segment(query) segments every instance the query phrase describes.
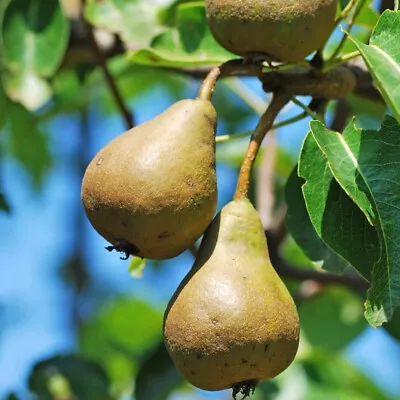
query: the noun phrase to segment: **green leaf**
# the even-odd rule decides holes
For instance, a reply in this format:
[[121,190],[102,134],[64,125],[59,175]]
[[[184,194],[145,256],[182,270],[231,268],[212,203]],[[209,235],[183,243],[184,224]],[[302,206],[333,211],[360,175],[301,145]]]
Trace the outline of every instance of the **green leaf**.
[[146,266],[146,259],[145,259],[138,257],[132,257],[129,264],[129,271],[130,275],[134,278],[142,278],[143,276],[143,271]]
[[38,125],[38,121],[35,116],[27,111],[19,105],[15,105],[10,116],[11,122],[11,126],[7,136],[6,145],[9,152],[25,169],[32,177],[36,189],[38,189],[43,181],[46,173],[52,165],[52,159],[47,136],[41,131]]
[[382,121],[384,116],[386,112],[386,106],[383,102],[375,101],[359,96],[353,94],[346,96],[346,101],[351,108],[357,119],[367,119],[367,121],[376,120]]
[[[386,117],[379,131],[362,130],[357,128],[353,121],[342,134],[330,131],[317,121],[312,121],[310,125],[312,134],[320,149],[327,159],[331,171],[343,189],[364,214],[366,218],[379,234],[379,242],[375,242],[380,246],[379,258],[374,258],[377,262],[371,267],[372,281],[372,286],[368,293],[366,316],[369,322],[374,326],[379,326],[390,319],[395,309],[400,306],[400,260],[398,256],[400,249],[398,239],[400,232],[400,187],[397,183],[399,171],[400,155],[397,149],[400,147],[400,125],[393,117]],[[354,226],[353,231],[359,230],[358,226]],[[366,242],[366,248],[371,243]],[[352,247],[352,243],[346,247]]]
[[329,247],[318,235],[310,219],[306,206],[302,191],[304,180],[297,175],[297,166],[293,171],[288,180],[286,188],[286,202],[288,208],[286,218],[286,225],[293,238],[310,260],[317,263],[321,263],[321,267],[328,271],[339,273],[350,267],[350,264]]
[[374,28],[378,21],[380,16],[379,12],[374,9],[372,4],[372,0],[364,3],[364,5],[356,20],[356,24],[365,27],[370,29],[368,30],[372,30]]
[[123,385],[130,382],[137,366],[137,359],[156,344],[160,339],[162,332],[162,313],[143,301],[123,297],[115,300],[103,307],[96,316],[83,327],[81,334],[82,352],[86,356],[101,363],[107,371],[113,383],[117,385]]
[[37,73],[38,75],[48,77],[52,75],[59,65],[64,54],[68,40],[68,22],[63,14],[58,0],[48,0],[45,2],[34,0],[12,0],[6,9],[2,26],[2,33],[4,61],[10,70],[20,72],[28,69]]
[[0,211],[3,211],[7,213],[10,213],[11,209],[7,200],[4,194],[5,193],[0,192]]
[[389,322],[384,324],[383,327],[392,337],[400,341],[400,310],[397,310],[394,314],[392,318]]
[[138,373],[136,377],[135,392],[135,396],[136,400],[146,400],[150,399],[155,400],[163,400],[167,398],[170,393],[184,382],[183,377],[179,374],[170,357],[166,349],[163,341],[162,340],[149,357],[148,356],[141,365]]
[[35,109],[47,102],[50,96],[50,87],[43,78],[52,76],[60,64],[68,43],[69,31],[68,21],[63,14],[58,0],[49,0],[45,2],[36,0],[11,0],[6,8],[1,29],[0,48],[2,55],[2,60],[8,70],[7,75],[2,77],[8,94],[13,100],[18,101],[29,109]]
[[[139,0],[105,0],[101,1],[95,0],[88,0],[85,9],[85,17],[95,26],[106,29],[119,35],[123,41],[128,44],[130,48],[139,48],[148,46],[152,38],[166,29],[161,23],[158,18],[158,14],[166,4],[166,0],[154,0],[150,2]],[[167,0],[167,4],[173,1]]]
[[12,105],[10,101],[6,95],[1,84],[0,85],[0,111],[1,109],[0,116],[0,132],[3,127],[4,127],[8,120]]
[[49,101],[52,95],[51,88],[47,81],[31,71],[27,70],[20,73],[16,73],[4,72],[2,78],[3,85],[8,95],[13,101],[21,103],[26,108],[29,110],[36,110]]
[[372,268],[380,257],[380,250],[377,232],[368,222],[364,215],[341,188],[334,178],[327,161],[310,132],[305,138],[300,156],[298,172],[299,176],[306,181],[302,187],[303,194],[310,219],[319,237],[334,251],[344,258],[366,278],[370,280]]
[[344,357],[339,353],[334,353],[326,351],[311,352],[311,356],[302,363],[302,365],[308,377],[308,390],[305,397],[308,400],[340,400],[345,399],[351,400],[355,399],[360,400],[389,400],[389,396],[385,395],[376,385],[371,379],[364,375],[358,370]]
[[[72,398],[70,396],[66,397],[60,396],[60,392],[71,390],[73,394],[79,399],[92,400],[111,400],[112,398],[109,394],[109,381],[107,375],[99,365],[77,356],[69,355],[65,356],[57,356],[38,363],[34,367],[29,378],[29,389],[38,396],[41,400],[53,400],[56,398]],[[58,397],[53,395],[59,393]]]
[[337,351],[345,347],[348,343],[359,335],[366,327],[366,321],[363,315],[363,305],[361,299],[356,295],[347,290],[336,288],[332,288],[325,291],[321,294],[304,302],[299,305],[299,314],[301,322],[302,330],[307,340],[313,347],[317,347],[332,351]]
[[315,267],[314,263],[307,257],[303,250],[295,241],[291,235],[287,235],[287,236],[280,246],[279,251],[281,257],[286,263],[295,267],[306,269],[314,269]]
[[222,48],[214,39],[208,27],[205,14],[204,2],[192,2],[179,5],[177,8],[177,13],[176,17],[177,29],[171,29],[161,34],[154,39],[151,44],[151,48],[143,49],[137,51],[131,54],[130,58],[132,62],[144,65],[152,65],[161,67],[177,67],[207,65],[219,64],[228,60],[237,57]]
[[341,0],[339,1],[340,7],[342,10],[346,7],[350,0]]
[[400,54],[399,50],[400,24],[400,11],[394,12],[387,9],[381,16],[372,34],[369,45],[366,45],[349,35],[350,38],[356,46],[362,55],[374,81],[392,112],[396,119],[400,122],[400,92],[399,88],[400,76]]
[[18,398],[15,394],[12,393],[8,395],[5,399],[6,400],[19,400],[19,396]]

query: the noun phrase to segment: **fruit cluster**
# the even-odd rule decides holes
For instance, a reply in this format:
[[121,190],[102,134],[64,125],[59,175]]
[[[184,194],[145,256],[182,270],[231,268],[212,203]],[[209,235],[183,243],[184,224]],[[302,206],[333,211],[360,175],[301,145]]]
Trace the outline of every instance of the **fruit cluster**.
[[[210,99],[201,96],[194,100],[179,101],[154,119],[130,130],[113,140],[94,157],[87,169],[82,183],[82,199],[88,218],[97,232],[112,244],[110,248],[132,255],[154,259],[173,258],[187,249],[204,233],[195,263],[174,294],[167,307],[163,327],[165,344],[176,366],[186,379],[194,385],[205,390],[217,390],[232,388],[234,397],[239,393],[248,396],[259,380],[270,379],[285,370],[294,359],[299,343],[299,319],[293,299],[271,264],[264,231],[258,214],[246,196],[236,197],[213,218],[216,206],[217,188],[215,165],[215,135],[217,116]],[[337,0],[306,0],[302,1],[262,0],[206,0],[206,11],[211,31],[222,46],[244,57],[261,53],[268,59],[297,62],[316,49],[327,39],[333,26]]]

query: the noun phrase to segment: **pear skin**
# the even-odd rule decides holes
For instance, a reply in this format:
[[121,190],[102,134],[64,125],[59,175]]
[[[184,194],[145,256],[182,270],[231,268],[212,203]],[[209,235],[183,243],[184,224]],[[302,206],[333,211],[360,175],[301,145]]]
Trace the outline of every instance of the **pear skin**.
[[215,110],[210,101],[186,99],[178,102],[153,119],[129,130],[116,138],[99,151],[88,166],[83,179],[81,195],[87,216],[96,231],[112,244],[118,250],[134,255],[151,259],[166,259],[176,256],[185,250],[199,238],[212,220],[216,208],[217,192],[215,165],[215,133],[217,117]]
[[324,42],[328,39],[334,26],[336,12],[338,0],[304,0],[298,1],[276,0],[206,0],[206,13],[211,32],[220,45],[231,52],[243,56],[262,53],[268,55],[271,60],[295,62],[301,60],[314,51],[319,49]]
[[178,288],[169,303],[164,318],[164,342],[177,368],[186,379],[198,388],[211,391],[233,388],[235,393],[260,380],[266,380],[276,376],[288,367],[295,357],[299,341],[299,320],[295,304],[288,291],[270,263],[265,235],[257,212],[246,198],[228,203],[216,217],[206,232],[193,267]]

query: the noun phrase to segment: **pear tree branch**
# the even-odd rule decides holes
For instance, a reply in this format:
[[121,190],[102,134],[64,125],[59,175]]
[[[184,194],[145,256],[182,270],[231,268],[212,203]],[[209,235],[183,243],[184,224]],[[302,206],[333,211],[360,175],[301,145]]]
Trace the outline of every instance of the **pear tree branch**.
[[85,22],[87,29],[87,33],[90,44],[93,51],[97,59],[99,65],[103,73],[108,86],[114,98],[115,102],[123,117],[125,121],[128,130],[134,126],[134,121],[133,114],[129,110],[125,104],[123,98],[109,69],[107,65],[107,61],[105,56],[99,46],[94,35],[93,28],[86,20]]

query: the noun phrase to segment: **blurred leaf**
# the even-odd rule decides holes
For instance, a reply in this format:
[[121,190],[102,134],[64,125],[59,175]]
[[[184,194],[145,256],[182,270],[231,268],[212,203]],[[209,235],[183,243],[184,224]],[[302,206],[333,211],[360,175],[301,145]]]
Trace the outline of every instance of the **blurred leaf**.
[[31,71],[27,70],[17,74],[8,72],[3,73],[2,80],[5,89],[8,95],[13,101],[21,103],[26,108],[29,110],[36,110],[49,101],[52,95],[51,88],[47,81],[42,78]]
[[350,38],[354,43],[360,52],[377,86],[396,119],[400,122],[400,92],[397,85],[393,82],[400,82],[400,53],[398,50],[399,45],[398,41],[400,36],[400,11],[394,12],[387,9],[381,16],[372,34],[369,45],[365,45],[355,38],[349,35]]
[[340,7],[342,10],[346,7],[350,0],[340,0],[339,3]]
[[28,70],[35,73],[40,76],[44,76],[49,77],[54,73],[61,61],[68,42],[68,22],[63,13],[58,0],[46,0],[46,2],[34,0],[12,0],[9,4],[5,12],[2,28],[3,47],[4,61],[11,71],[16,72],[20,72]]
[[143,271],[146,266],[146,259],[138,257],[132,257],[129,264],[129,271],[130,275],[134,278],[142,278],[143,276]]
[[69,29],[67,20],[63,14],[58,0],[46,0],[46,2],[34,0],[12,0],[6,9],[2,26],[2,32],[4,61],[11,71],[16,72],[30,71],[40,76],[47,77],[51,76],[55,71],[60,63],[67,45]]
[[176,19],[177,9],[179,5],[196,1],[197,0],[175,0],[171,2],[170,1],[170,5],[161,9],[158,13],[158,17],[160,22],[164,25],[167,26],[172,27],[176,25]]
[[34,110],[40,107],[48,101],[51,96],[51,89],[49,85],[43,78],[52,76],[58,67],[61,61],[67,46],[69,33],[68,21],[63,14],[58,0],[49,0],[45,2],[34,0],[11,0],[6,8],[1,31],[0,49],[3,56],[2,60],[7,69],[2,78],[6,90],[11,99],[19,102],[29,109]]
[[57,356],[38,363],[34,367],[29,377],[29,389],[34,393],[42,400],[55,400],[49,389],[49,385],[54,377],[59,378],[60,375],[66,379],[73,393],[78,399],[93,400],[111,400],[112,398],[109,394],[109,381],[107,375],[100,366],[93,362],[89,361],[77,356],[70,355],[66,356]]
[[92,359],[99,361],[106,369],[113,383],[117,385],[123,385],[132,380],[137,363],[137,358],[153,347],[161,337],[162,331],[162,313],[143,301],[130,298],[119,298],[104,306],[83,328],[81,334],[81,346],[83,354]]
[[367,326],[363,313],[364,309],[362,299],[348,290],[336,288],[330,288],[317,296],[301,303],[298,308],[302,329],[308,342],[314,347],[321,347],[333,351],[337,351],[345,347],[349,342],[357,337]]
[[81,110],[89,104],[89,95],[87,92],[86,87],[82,85],[76,70],[62,70],[55,76],[52,82],[53,96],[53,103],[51,108],[51,112],[62,112],[67,113]]
[[0,132],[1,134],[1,130],[5,125],[9,118],[9,115],[11,111],[11,103],[5,93],[1,84],[0,85]]
[[219,64],[228,60],[237,57],[222,48],[214,39],[207,25],[204,6],[204,2],[192,2],[179,5],[177,9],[176,21],[177,29],[171,29],[161,34],[154,39],[151,44],[151,48],[138,50],[131,55],[131,61],[138,64],[168,67],[177,67]]
[[382,102],[373,101],[366,98],[351,94],[353,95],[346,96],[346,100],[356,117],[365,116],[369,118],[373,118],[377,119],[381,121],[385,115],[386,109],[386,105]]
[[372,4],[370,4],[374,2],[370,1],[366,1],[363,7],[356,20],[356,24],[368,28],[371,30],[374,28],[378,21],[380,16],[379,12],[375,9],[374,9]]
[[129,48],[135,48],[145,47],[149,45],[152,38],[161,32],[166,29],[161,24],[158,18],[158,14],[163,6],[166,4],[166,0],[154,0],[149,2],[138,0],[105,0],[101,1],[93,0],[88,0],[85,9],[85,17],[94,25],[120,35],[121,39],[129,45]]
[[[342,400],[342,393],[344,398],[351,400],[360,399],[389,400],[389,396],[387,396],[378,388],[374,382],[363,374],[345,359],[340,353],[336,354],[329,352],[318,351],[313,353],[309,358],[303,361],[302,365],[307,374],[309,383],[309,391],[304,398],[308,399],[317,400],[323,399],[336,400]],[[335,392],[336,396],[332,396]]]
[[166,349],[163,341],[162,340],[152,353],[141,365],[138,373],[136,377],[135,394],[135,398],[138,400],[146,400],[150,399],[155,400],[163,400],[167,398],[170,393],[184,382],[183,377],[179,374],[170,357]]
[[12,393],[8,395],[5,399],[6,400],[19,400],[19,396],[18,398],[15,394]]
[[390,322],[384,324],[383,327],[392,337],[400,341],[400,310],[397,310],[394,314]]
[[[376,260],[375,264],[369,265],[372,277],[372,286],[368,293],[366,307],[366,317],[373,326],[379,326],[384,322],[390,319],[396,308],[400,306],[400,288],[398,281],[400,274],[399,243],[397,239],[400,235],[400,226],[395,222],[400,220],[400,187],[396,184],[399,172],[400,156],[397,150],[400,145],[400,124],[393,118],[387,116],[384,121],[379,131],[363,130],[356,127],[353,120],[342,134],[330,131],[319,122],[313,120],[310,124],[312,134],[318,145],[319,150],[324,156],[333,175],[342,188],[364,214],[365,218],[379,234],[379,238],[369,242],[364,237],[364,248],[360,252],[367,253],[366,248],[373,246],[374,252],[372,260]],[[364,235],[364,230],[361,225],[355,224],[348,233],[354,235]],[[353,242],[343,244],[341,251],[354,251]],[[338,226],[330,228],[338,230]]]
[[0,192],[0,211],[3,211],[7,213],[10,213],[11,210],[7,200],[4,194],[5,193]]
[[43,181],[44,177],[46,173],[52,165],[52,160],[49,148],[48,137],[38,128],[38,121],[34,115],[30,113],[20,106],[15,105],[10,116],[11,122],[11,128],[8,133],[6,145],[9,152],[25,169],[32,177],[34,185],[38,189]]
[[[260,400],[270,399],[274,399],[276,398],[274,397],[279,395],[279,387],[276,381],[261,381],[257,386],[255,393],[255,394],[260,394]],[[257,396],[251,398],[255,400],[257,400],[253,398]]]
[[281,256],[284,261],[290,265],[301,268],[309,269],[313,269],[315,266],[313,262],[307,257],[303,251],[297,244],[291,235],[288,235],[281,245],[279,251]]
[[286,188],[286,201],[288,209],[286,216],[286,225],[294,240],[310,260],[317,263],[321,263],[321,267],[328,271],[340,273],[350,267],[350,264],[327,245],[318,235],[310,219],[302,191],[302,188],[305,183],[303,179],[298,176],[296,167],[293,171],[288,180]]

